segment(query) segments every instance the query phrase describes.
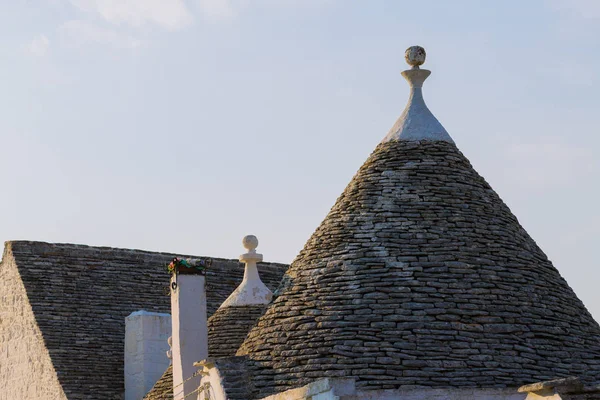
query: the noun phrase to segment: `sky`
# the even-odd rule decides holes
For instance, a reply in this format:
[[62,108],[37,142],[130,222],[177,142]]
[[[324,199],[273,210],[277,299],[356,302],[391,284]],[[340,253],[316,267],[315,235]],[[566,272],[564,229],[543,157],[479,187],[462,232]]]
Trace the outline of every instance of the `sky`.
[[399,73],[406,68],[403,50],[414,44],[427,48],[426,68],[433,71],[424,88],[425,100],[477,171],[492,185],[594,315],[600,321],[600,263],[597,250],[600,243],[600,140],[598,119],[600,107],[600,2],[593,0],[468,1],[334,0],[0,0],[0,239],[75,243],[233,258],[244,252],[240,241],[245,234],[257,234],[265,260],[291,262],[352,177],[404,109],[409,89]]

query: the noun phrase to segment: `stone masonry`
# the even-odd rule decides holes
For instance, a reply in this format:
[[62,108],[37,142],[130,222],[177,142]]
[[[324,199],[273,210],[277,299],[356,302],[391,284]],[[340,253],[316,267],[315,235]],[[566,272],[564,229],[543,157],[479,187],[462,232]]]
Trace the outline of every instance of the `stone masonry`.
[[262,305],[251,305],[247,306],[221,307],[208,319],[209,357],[213,358],[228,357],[234,356],[246,337],[251,328],[253,327],[258,319],[264,312],[266,307]]

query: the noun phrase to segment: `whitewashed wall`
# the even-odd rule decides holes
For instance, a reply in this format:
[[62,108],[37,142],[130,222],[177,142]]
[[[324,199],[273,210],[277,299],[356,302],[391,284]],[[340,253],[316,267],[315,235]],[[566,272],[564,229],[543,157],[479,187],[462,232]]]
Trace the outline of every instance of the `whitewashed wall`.
[[407,400],[524,400],[527,394],[518,393],[516,388],[500,389],[485,389],[481,388],[465,389],[457,389],[447,388],[445,389],[423,389],[399,390],[357,391],[357,394],[349,399],[373,400],[394,400],[398,399]]
[[25,288],[19,277],[18,271],[11,254],[9,246],[7,246],[0,268],[0,400],[17,400],[21,399],[34,400],[67,400],[58,379],[33,313],[28,301]]
[[365,391],[356,390],[353,379],[321,379],[299,388],[293,389],[267,397],[261,400],[525,400],[527,393],[517,393],[517,388],[495,389],[454,389],[450,388],[444,389],[378,390]]

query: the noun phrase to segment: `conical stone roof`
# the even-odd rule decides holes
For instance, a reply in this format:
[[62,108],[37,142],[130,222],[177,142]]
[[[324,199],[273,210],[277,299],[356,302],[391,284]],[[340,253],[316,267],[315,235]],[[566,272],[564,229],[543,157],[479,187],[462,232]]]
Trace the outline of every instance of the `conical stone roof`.
[[[276,297],[236,354],[247,355],[257,369],[253,382],[264,395],[295,387],[319,378],[337,376],[356,377],[359,389],[379,389],[412,386],[439,387],[493,387],[514,386],[561,377],[578,376],[588,382],[597,382],[600,375],[600,328],[580,300],[488,183],[479,175],[445,132],[440,132],[436,124],[421,121],[423,128],[404,137],[402,130],[416,118],[405,110],[402,119],[362,166],[288,270]],[[438,131],[433,136],[426,126],[432,126]],[[419,70],[417,64],[405,76]]]

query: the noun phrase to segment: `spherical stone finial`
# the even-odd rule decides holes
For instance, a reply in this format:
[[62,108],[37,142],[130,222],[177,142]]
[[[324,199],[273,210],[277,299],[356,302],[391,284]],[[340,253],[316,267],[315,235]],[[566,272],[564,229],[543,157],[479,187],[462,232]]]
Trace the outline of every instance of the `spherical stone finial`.
[[242,243],[245,249],[246,248],[250,252],[254,251],[257,247],[259,243],[257,237],[253,235],[248,235],[243,238]]
[[405,52],[405,59],[407,63],[415,69],[418,69],[420,65],[424,64],[426,57],[426,53],[424,48],[420,46],[410,46]]

